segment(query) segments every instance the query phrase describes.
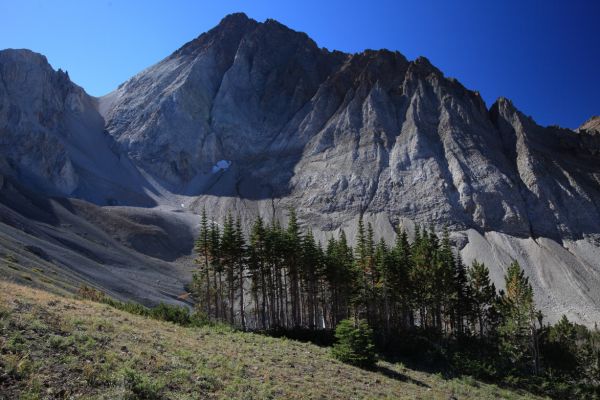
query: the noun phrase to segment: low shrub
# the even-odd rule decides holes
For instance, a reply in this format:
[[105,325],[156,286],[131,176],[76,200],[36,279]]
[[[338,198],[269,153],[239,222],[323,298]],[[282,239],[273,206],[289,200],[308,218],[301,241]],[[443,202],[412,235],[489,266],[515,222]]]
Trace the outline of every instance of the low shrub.
[[129,368],[123,369],[123,379],[125,387],[130,393],[125,397],[132,400],[157,400],[163,398],[162,392],[164,384],[135,370]]

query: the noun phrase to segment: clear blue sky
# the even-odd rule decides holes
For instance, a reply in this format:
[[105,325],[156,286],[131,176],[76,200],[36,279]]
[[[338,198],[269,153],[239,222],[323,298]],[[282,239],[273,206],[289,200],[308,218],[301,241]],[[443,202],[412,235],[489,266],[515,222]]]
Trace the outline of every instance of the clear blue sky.
[[28,48],[46,55],[53,67],[67,69],[72,79],[93,95],[105,94],[136,73],[165,57],[182,45],[215,25],[228,13],[242,11],[258,21],[273,18],[294,29],[306,32],[319,46],[355,53],[366,48],[398,50],[410,59],[424,54],[448,76],[456,77],[466,86],[480,92],[489,105],[499,96],[509,97],[524,113],[532,116],[543,125],[556,124],[567,127],[575,127],[591,116],[600,113],[600,0],[528,0],[416,1],[386,0],[342,1],[188,0],[51,0],[0,0],[0,48]]

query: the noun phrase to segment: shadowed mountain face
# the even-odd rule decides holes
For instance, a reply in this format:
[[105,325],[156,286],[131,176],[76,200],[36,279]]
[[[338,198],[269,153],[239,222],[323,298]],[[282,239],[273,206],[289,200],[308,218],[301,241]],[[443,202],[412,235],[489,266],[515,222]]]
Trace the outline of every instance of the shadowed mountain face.
[[98,203],[107,203],[116,198],[125,203],[133,203],[146,206],[154,204],[142,190],[143,182],[134,166],[116,152],[114,141],[104,130],[104,121],[97,109],[97,100],[86,94],[84,90],[71,82],[66,72],[53,70],[44,56],[25,50],[9,50],[0,51],[0,155],[0,172],[15,177],[36,190],[49,194],[83,197]]
[[[349,54],[321,49],[307,36],[271,20],[260,23],[236,13],[157,64],[143,71],[100,99],[91,98],[62,72],[54,72],[42,56],[26,51],[7,50],[0,53],[0,170],[37,192],[81,198],[97,204],[157,205],[196,210],[205,207],[218,219],[230,208],[247,218],[260,215],[281,217],[288,206],[296,207],[302,219],[322,238],[341,227],[351,234],[361,213],[374,222],[377,235],[390,238],[399,223],[409,227],[416,223],[451,226],[467,260],[483,257],[499,283],[505,263],[517,258],[530,275],[542,306],[587,323],[600,315],[600,271],[596,257],[600,252],[600,139],[597,119],[592,118],[576,132],[556,127],[541,127],[517,110],[509,100],[499,99],[489,110],[478,93],[464,88],[458,81],[446,77],[425,58],[409,61],[399,53],[383,50]],[[179,249],[157,247],[153,256],[169,261],[189,252],[191,246]],[[105,231],[112,232],[90,211],[89,217]],[[132,242],[128,248],[139,251]]]

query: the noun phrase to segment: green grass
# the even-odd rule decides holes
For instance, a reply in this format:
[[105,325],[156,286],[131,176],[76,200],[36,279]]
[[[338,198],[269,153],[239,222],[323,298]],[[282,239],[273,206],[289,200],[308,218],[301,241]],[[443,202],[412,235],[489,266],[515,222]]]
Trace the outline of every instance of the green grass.
[[401,364],[379,362],[375,371],[369,371],[347,365],[333,359],[328,349],[294,341],[235,331],[224,326],[187,327],[121,311],[105,304],[62,297],[43,291],[0,281],[0,398],[15,399],[70,398],[95,399],[324,399],[372,399],[377,398],[400,399],[448,399],[452,395],[459,399],[523,399],[536,397],[526,393],[507,390],[469,378],[451,379],[410,369]]

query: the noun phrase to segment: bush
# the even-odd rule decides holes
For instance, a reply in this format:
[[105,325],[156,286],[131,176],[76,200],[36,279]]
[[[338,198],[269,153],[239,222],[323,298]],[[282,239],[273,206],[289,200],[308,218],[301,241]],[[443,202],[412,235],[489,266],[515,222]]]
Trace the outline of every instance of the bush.
[[366,321],[355,321],[347,319],[342,321],[337,325],[335,335],[337,340],[332,349],[332,353],[334,357],[343,362],[353,365],[366,368],[373,367],[376,361],[375,347],[373,343],[373,333]]
[[150,377],[127,367],[123,372],[124,384],[126,388],[130,393],[125,397],[132,400],[157,400],[163,398],[161,391],[162,392],[164,385]]
[[206,318],[199,314],[194,316],[190,314],[189,310],[185,307],[161,303],[157,306],[153,308],[149,308],[134,302],[125,302],[117,300],[107,296],[104,292],[98,290],[84,285],[78,289],[77,295],[81,298],[106,304],[114,308],[133,314],[152,318],[158,320],[172,322],[184,326],[201,326],[206,324]]
[[111,306],[112,307],[132,314],[144,316],[150,316],[150,309],[141,305],[142,304],[131,302],[124,302],[112,299],[113,298],[106,298],[103,303]]
[[191,322],[189,310],[187,308],[163,303],[161,303],[155,307],[150,310],[150,316],[155,319],[159,320],[172,322],[180,325],[185,326],[189,325]]
[[97,302],[101,302],[105,301],[107,297],[105,293],[97,289],[90,287],[86,285],[82,285],[77,292],[77,296],[83,299]]

